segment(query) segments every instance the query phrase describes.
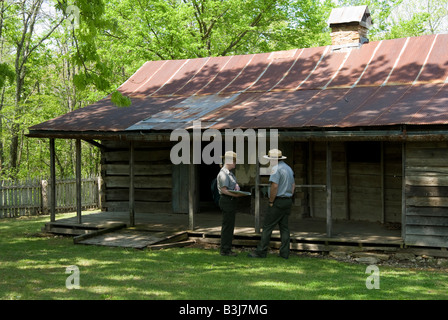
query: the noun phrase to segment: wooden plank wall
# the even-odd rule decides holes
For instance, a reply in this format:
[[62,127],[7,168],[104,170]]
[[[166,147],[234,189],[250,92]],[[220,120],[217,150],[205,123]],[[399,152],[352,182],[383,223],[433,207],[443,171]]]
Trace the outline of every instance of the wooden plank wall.
[[[170,145],[159,143],[155,144],[140,142],[135,142],[135,166],[134,170],[135,180],[135,214],[161,212],[172,213],[172,165],[170,159]],[[102,153],[102,177],[104,181],[104,187],[105,191],[102,200],[103,206],[108,211],[129,211],[129,142],[107,141],[101,143],[107,148]]]
[[[332,182],[333,186],[332,191],[332,215],[333,219],[345,219],[346,215],[346,170],[344,144],[337,142],[331,144],[332,154]],[[312,142],[309,161],[312,168],[311,175],[312,184],[316,185],[326,185],[326,142]],[[322,218],[326,218],[326,191],[321,189],[309,189],[312,194],[311,198],[312,214],[311,212],[312,217]]]
[[448,247],[448,142],[410,142],[406,144],[406,165],[405,170],[406,178],[405,182],[406,198],[406,210],[405,243],[409,245],[437,247]]
[[[305,185],[309,184],[308,167],[308,143],[302,142],[294,142],[293,157],[293,162],[287,160],[288,165],[290,165],[294,172],[296,185]],[[310,188],[296,188],[295,196],[291,214],[299,218],[305,218],[310,216],[310,212],[309,201],[310,199],[309,194]]]
[[[332,215],[334,219],[353,220],[392,223],[401,222],[401,194],[402,182],[401,143],[383,143],[384,161],[384,167],[382,171],[381,162],[352,162],[348,160],[347,142],[332,142],[331,146],[333,154],[332,158],[333,174],[332,172],[333,194],[332,202],[333,210]],[[308,167],[311,167],[311,184],[326,184],[326,147],[325,142],[313,142],[311,146],[311,153]],[[311,217],[326,218],[326,191],[319,189],[310,189]]]

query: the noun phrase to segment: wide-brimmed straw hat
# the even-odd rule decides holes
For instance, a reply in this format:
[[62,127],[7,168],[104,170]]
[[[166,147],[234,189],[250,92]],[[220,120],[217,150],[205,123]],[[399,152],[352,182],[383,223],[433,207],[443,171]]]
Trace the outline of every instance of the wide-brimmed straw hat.
[[271,149],[268,153],[268,155],[263,156],[264,158],[272,160],[282,160],[287,158],[281,154],[283,153],[278,149]]
[[222,155],[221,158],[226,159],[226,160],[228,159],[232,159],[232,157],[235,161],[237,158],[237,154],[235,152],[231,151],[226,151],[223,157]]

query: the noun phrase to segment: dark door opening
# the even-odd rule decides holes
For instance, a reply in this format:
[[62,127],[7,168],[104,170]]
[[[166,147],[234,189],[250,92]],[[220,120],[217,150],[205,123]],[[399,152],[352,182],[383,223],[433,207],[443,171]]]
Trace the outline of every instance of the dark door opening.
[[215,203],[213,199],[212,188],[212,182],[217,176],[221,168],[218,164],[213,164],[209,165],[203,164],[199,164],[199,193],[200,209],[202,212],[209,211],[219,211],[219,207]]

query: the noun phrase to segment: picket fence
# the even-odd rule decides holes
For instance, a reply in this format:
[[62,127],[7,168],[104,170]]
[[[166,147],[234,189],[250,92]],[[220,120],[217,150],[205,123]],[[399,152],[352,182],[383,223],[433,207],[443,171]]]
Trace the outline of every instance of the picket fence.
[[[50,180],[37,178],[23,181],[1,181],[0,188],[0,218],[48,214],[50,210]],[[76,179],[69,179],[65,180],[56,180],[56,213],[76,211]],[[98,208],[100,201],[100,192],[99,187],[101,184],[98,177],[82,178],[81,189],[81,202],[83,210],[88,209]]]

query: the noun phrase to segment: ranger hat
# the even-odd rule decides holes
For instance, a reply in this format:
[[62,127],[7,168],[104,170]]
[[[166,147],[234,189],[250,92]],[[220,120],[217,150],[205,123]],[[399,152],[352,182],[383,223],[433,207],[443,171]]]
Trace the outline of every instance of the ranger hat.
[[282,160],[287,158],[281,154],[283,153],[278,149],[271,149],[268,153],[268,155],[263,156],[264,158],[272,160]]

